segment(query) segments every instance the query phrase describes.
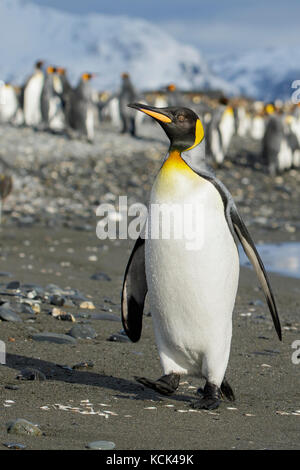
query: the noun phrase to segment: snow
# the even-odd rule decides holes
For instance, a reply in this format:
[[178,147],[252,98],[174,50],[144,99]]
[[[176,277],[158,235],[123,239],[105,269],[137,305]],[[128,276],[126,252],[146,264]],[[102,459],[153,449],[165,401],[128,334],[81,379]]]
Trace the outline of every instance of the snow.
[[196,48],[180,43],[154,25],[144,20],[122,16],[113,16],[98,14],[78,16],[18,0],[0,0],[0,41],[3,46],[0,67],[0,78],[21,84],[31,71],[34,62],[39,59],[45,59],[48,63],[66,67],[72,82],[76,82],[83,71],[98,73],[94,83],[97,88],[103,90],[115,90],[119,85],[121,72],[129,72],[135,85],[141,89],[155,89],[174,81],[181,89],[202,88],[223,89],[227,92],[235,92],[234,88],[224,80],[212,73],[202,55]]

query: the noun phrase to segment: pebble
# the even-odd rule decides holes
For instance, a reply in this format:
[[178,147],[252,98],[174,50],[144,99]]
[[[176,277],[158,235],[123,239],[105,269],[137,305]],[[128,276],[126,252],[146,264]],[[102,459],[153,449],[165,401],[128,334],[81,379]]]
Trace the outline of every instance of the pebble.
[[56,307],[52,310],[51,314],[53,317],[63,321],[69,321],[76,322],[76,320],[74,316],[71,313],[67,312],[64,311]]
[[3,388],[10,390],[19,390],[19,387],[13,384],[8,384]]
[[95,309],[95,304],[94,306],[93,302],[89,301],[84,301],[79,304],[79,306],[80,308],[85,309]]
[[72,369],[77,370],[92,368],[94,367],[94,362],[92,361],[84,361],[86,362],[81,362],[76,364],[72,366]]
[[11,422],[7,423],[7,431],[9,434],[26,435],[36,436],[40,436],[43,434],[38,425],[32,423],[24,419],[19,418]]
[[88,325],[75,325],[68,333],[71,337],[81,339],[93,339],[97,337],[97,334],[94,328]]
[[65,302],[65,298],[58,295],[52,295],[49,300],[50,302],[50,304],[57,306],[63,306]]
[[11,281],[11,282],[7,284],[6,289],[10,290],[14,290],[19,289],[20,285],[20,282],[18,281]]
[[18,450],[22,450],[26,448],[26,445],[20,443],[10,442],[6,442],[8,443],[3,443],[4,446],[10,449]]
[[103,281],[109,281],[107,282],[111,281],[111,278],[106,274],[102,272],[98,272],[98,273],[93,274],[90,279],[92,280]]
[[95,441],[87,444],[86,446],[88,449],[99,450],[111,450],[115,448],[115,443],[111,441]]
[[124,331],[125,330],[122,330],[118,333],[112,334],[108,339],[108,341],[117,342],[123,342],[123,343],[127,342],[131,342],[130,340]]
[[5,307],[1,306],[3,307],[0,307],[0,319],[4,321],[15,322],[22,322],[22,320],[12,309]]
[[71,336],[63,334],[48,332],[42,332],[44,333],[35,334],[31,336],[33,340],[38,341],[47,341],[52,342],[58,344],[75,344],[76,342],[75,338]]
[[16,379],[20,380],[37,381],[45,381],[46,379],[46,375],[37,369],[31,368],[25,368],[20,371],[20,372],[21,373],[16,376]]

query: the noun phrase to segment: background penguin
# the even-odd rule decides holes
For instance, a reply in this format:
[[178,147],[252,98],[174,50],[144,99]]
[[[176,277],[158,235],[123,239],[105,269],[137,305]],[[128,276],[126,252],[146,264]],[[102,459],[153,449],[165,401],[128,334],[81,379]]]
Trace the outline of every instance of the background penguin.
[[62,92],[62,85],[59,78],[56,74],[56,68],[52,66],[48,66],[46,71],[46,75],[42,92],[41,97],[41,103],[42,119],[46,129],[50,129],[56,131],[61,131],[64,127],[64,116],[62,102],[60,96]]
[[285,122],[286,134],[287,142],[291,150],[292,154],[292,167],[296,168],[300,168],[300,121],[293,115],[290,114],[285,117]]
[[35,65],[35,70],[32,76],[28,79],[23,88],[24,89],[21,100],[23,104],[24,119],[26,126],[32,126],[36,127],[42,122],[41,101],[41,96],[43,88],[44,82],[44,73],[42,69],[44,61],[38,61]]
[[136,114],[132,110],[128,108],[127,104],[137,99],[138,99],[138,94],[133,85],[131,81],[130,77],[128,73],[124,73],[121,75],[122,81],[121,88],[119,96],[119,109],[122,126],[121,133],[129,133],[133,136],[137,135],[136,134]]
[[65,121],[66,120],[69,113],[70,106],[70,102],[73,90],[71,85],[67,77],[66,70],[65,68],[61,67],[57,67],[56,69],[57,73],[57,77],[60,83],[60,91],[58,91],[59,97],[60,95],[61,102],[65,117]]
[[166,97],[167,105],[168,107],[177,106],[183,106],[185,105],[185,101],[183,96],[181,92],[179,91],[174,83],[170,83],[166,88]]
[[70,101],[70,109],[68,115],[68,122],[73,129],[79,131],[83,135],[91,142],[94,140],[95,124],[95,107],[93,101],[93,91],[90,85],[90,81],[94,76],[94,74],[88,73],[83,73],[79,82],[79,83],[72,93]]
[[0,84],[0,122],[9,123],[13,122],[19,108],[19,104],[17,94],[15,88],[9,83]]
[[277,173],[281,173],[285,170],[291,168],[292,164],[292,151],[287,138],[283,120],[283,115],[274,113],[268,118],[262,144],[262,157],[263,161],[268,168],[270,175],[274,177]]
[[220,100],[220,105],[213,111],[211,120],[208,126],[207,133],[208,137],[207,146],[208,153],[210,154],[217,165],[221,165],[223,162],[228,150],[232,137],[235,132],[235,120],[232,107],[228,105],[228,101],[225,97]]
[[[156,341],[164,375],[156,381],[141,377],[136,379],[141,383],[163,394],[172,394],[179,385],[180,375],[187,374],[205,378],[206,382],[202,398],[192,405],[197,408],[211,409],[219,406],[221,392],[229,399],[234,399],[233,391],[226,381],[225,376],[230,350],[232,331],[232,314],[238,285],[239,271],[239,257],[235,237],[240,241],[256,272],[263,288],[278,336],[281,340],[281,328],[274,299],[264,267],[249,233],[240,216],[229,192],[205,163],[205,146],[203,126],[197,115],[188,108],[156,108],[139,104],[129,105],[151,116],[161,125],[170,140],[170,148],[152,188],[147,222],[144,231],[136,242],[125,272],[121,303],[123,324],[127,334],[132,341],[138,341],[141,335],[144,300],[148,291]],[[182,210],[186,205],[190,207],[189,215],[193,225],[196,215],[200,213],[200,222],[194,235],[193,246],[187,245],[191,240],[190,235],[163,237],[156,236],[161,228],[160,217],[154,217],[152,210],[157,207],[177,208],[171,224],[176,229],[183,229]]]

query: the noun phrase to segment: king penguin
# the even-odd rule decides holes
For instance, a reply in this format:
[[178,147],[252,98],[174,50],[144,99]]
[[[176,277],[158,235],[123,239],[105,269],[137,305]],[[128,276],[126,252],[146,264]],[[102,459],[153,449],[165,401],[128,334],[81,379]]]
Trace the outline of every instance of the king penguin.
[[93,101],[93,91],[90,85],[90,80],[96,75],[91,73],[83,73],[77,86],[72,92],[70,102],[70,108],[67,120],[69,124],[73,129],[78,131],[87,138],[88,142],[93,142],[95,131],[95,107]]
[[207,146],[209,152],[217,166],[221,166],[223,163],[228,151],[231,140],[235,132],[235,121],[233,109],[228,103],[227,98],[220,98],[220,105],[213,111],[212,118],[208,126],[208,132],[207,130],[208,138]]
[[[206,409],[218,408],[222,395],[231,400],[235,399],[233,392],[225,377],[229,357],[232,332],[232,315],[237,291],[239,275],[239,258],[237,242],[241,243],[256,272],[264,291],[277,333],[281,340],[281,327],[274,298],[262,260],[227,188],[216,177],[205,161],[205,142],[202,122],[191,109],[177,107],[157,108],[137,103],[128,105],[149,115],[159,123],[170,140],[170,147],[151,190],[147,221],[134,246],[125,271],[121,302],[123,326],[129,338],[135,343],[141,337],[144,302],[148,291],[155,336],[164,376],[155,381],[142,377],[135,378],[138,382],[163,394],[170,395],[178,388],[181,375],[192,375],[206,380],[202,396],[191,405],[195,408]],[[172,237],[158,236],[165,213],[160,217],[155,217],[155,208],[167,207],[175,208],[172,224],[175,229],[181,229],[186,225],[195,225],[198,229],[191,238],[191,232]],[[198,213],[200,224],[191,223]],[[186,218],[185,207],[193,215]]]
[[41,96],[44,84],[44,73],[42,69],[44,62],[39,60],[35,65],[35,69],[34,73],[30,77],[25,84],[23,88],[23,96],[22,100],[23,104],[24,120],[26,125],[36,127],[40,124],[42,120],[41,101]]

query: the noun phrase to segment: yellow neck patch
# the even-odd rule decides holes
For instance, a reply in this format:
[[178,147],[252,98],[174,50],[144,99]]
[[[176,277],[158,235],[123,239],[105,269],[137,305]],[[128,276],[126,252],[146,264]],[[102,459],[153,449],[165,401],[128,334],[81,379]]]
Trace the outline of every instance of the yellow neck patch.
[[204,131],[203,126],[199,118],[196,122],[195,133],[195,141],[193,145],[189,148],[186,150],[190,150],[197,146],[203,139],[204,137]]
[[171,151],[167,159],[161,169],[155,181],[155,189],[156,193],[159,197],[166,198],[173,197],[179,194],[183,187],[186,193],[190,192],[194,184],[199,184],[199,177],[183,160],[179,151],[175,150],[176,151]]

